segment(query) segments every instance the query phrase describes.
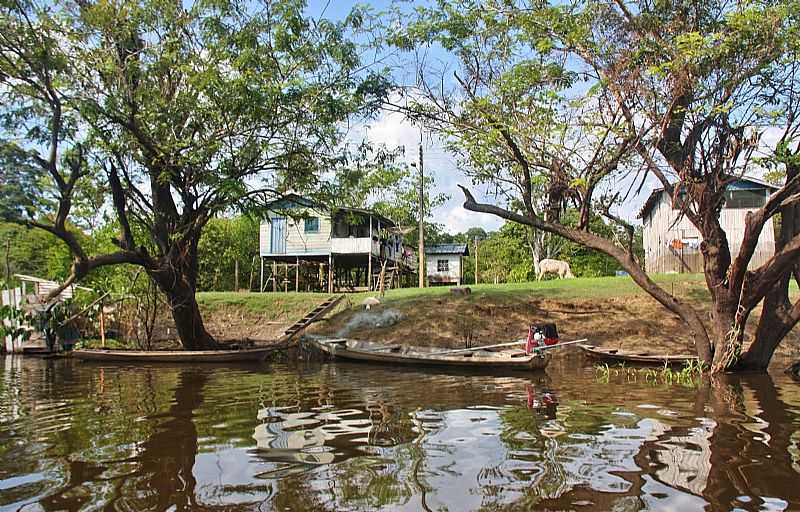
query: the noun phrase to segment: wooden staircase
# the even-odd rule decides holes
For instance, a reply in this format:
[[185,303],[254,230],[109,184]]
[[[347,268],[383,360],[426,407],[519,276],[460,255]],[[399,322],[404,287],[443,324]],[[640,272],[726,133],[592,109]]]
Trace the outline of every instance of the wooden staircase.
[[288,341],[334,307],[344,298],[344,295],[337,295],[326,300],[299,320],[286,329],[283,336],[281,337],[281,341]]

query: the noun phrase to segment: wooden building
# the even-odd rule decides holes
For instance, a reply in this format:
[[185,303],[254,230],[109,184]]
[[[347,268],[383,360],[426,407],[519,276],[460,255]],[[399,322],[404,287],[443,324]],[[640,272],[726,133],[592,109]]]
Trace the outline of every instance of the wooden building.
[[454,284],[460,286],[463,281],[463,257],[469,255],[468,244],[442,244],[440,245],[425,246],[427,282],[431,285],[450,285]]
[[[639,214],[643,222],[643,240],[645,255],[645,270],[650,273],[695,273],[703,271],[703,257],[700,251],[701,236],[698,230],[685,216],[681,215],[680,207],[664,191],[662,187],[652,191]],[[730,184],[727,189],[725,203],[720,213],[720,223],[727,236],[732,254],[737,254],[742,241],[744,232],[744,221],[746,213],[764,205],[767,199],[777,188],[765,182],[751,178],[743,178]],[[751,268],[761,265],[774,254],[775,244],[773,223],[771,218],[765,225],[759,238],[757,247],[750,264]]]
[[356,208],[339,208],[334,211],[296,194],[287,194],[285,197],[268,205],[270,215],[260,224],[261,290],[281,291],[362,291],[403,286],[411,283],[411,275],[417,272],[417,260],[415,252],[403,243],[401,230],[389,219],[371,210]]

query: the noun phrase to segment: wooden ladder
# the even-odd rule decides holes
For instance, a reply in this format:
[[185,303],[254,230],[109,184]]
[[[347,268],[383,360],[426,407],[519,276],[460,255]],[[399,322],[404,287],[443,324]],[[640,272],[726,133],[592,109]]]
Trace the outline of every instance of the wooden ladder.
[[395,265],[395,267],[390,267],[385,270],[389,273],[384,272],[384,290],[392,289],[395,279],[395,274],[398,269]]
[[374,284],[371,288],[371,291],[380,291],[382,295],[386,291],[384,290],[390,289],[394,283],[395,273],[398,269],[398,266],[388,267],[387,269],[388,260],[384,260],[382,264],[380,272],[372,275]]
[[283,336],[281,337],[281,341],[286,341],[291,339],[298,333],[307,327],[318,318],[329,311],[345,297],[341,294],[330,298],[326,300],[299,320],[286,329]]

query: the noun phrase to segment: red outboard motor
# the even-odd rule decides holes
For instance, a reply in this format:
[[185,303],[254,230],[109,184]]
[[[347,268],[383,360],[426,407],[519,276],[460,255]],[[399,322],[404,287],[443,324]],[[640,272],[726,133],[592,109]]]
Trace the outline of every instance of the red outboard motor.
[[526,352],[529,353],[534,349],[539,347],[556,345],[559,341],[559,338],[557,329],[555,323],[530,324],[526,347]]

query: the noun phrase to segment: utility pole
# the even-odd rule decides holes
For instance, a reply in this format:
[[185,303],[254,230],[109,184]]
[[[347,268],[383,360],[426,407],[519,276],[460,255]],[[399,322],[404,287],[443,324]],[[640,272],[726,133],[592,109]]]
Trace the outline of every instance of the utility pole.
[[477,285],[479,280],[478,273],[478,237],[474,237],[475,251],[475,285]]
[[419,255],[418,262],[419,284],[419,288],[424,288],[425,284],[426,267],[425,266],[424,239],[424,180],[422,139],[419,146],[419,235],[419,243],[418,247]]

